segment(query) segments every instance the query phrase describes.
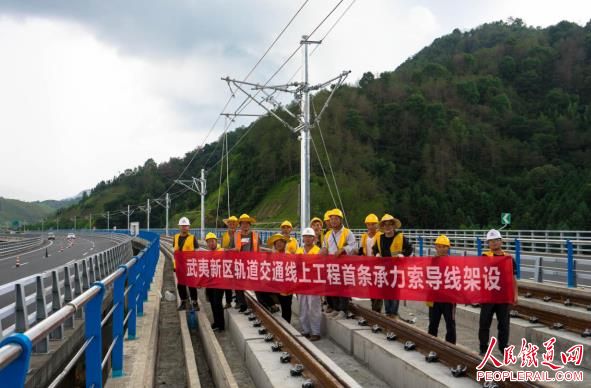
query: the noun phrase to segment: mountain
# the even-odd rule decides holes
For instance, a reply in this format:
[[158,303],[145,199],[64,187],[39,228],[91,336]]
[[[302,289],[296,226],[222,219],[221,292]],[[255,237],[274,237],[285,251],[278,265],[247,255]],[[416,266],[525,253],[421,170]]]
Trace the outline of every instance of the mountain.
[[[379,74],[365,73],[357,85],[342,86],[335,94],[318,127],[312,128],[312,136],[320,157],[312,150],[312,214],[321,216],[324,210],[335,206],[333,198],[341,198],[351,226],[362,226],[365,214],[389,212],[400,218],[406,227],[439,228],[467,228],[499,226],[501,212],[512,213],[513,227],[524,229],[590,229],[591,222],[591,22],[584,26],[565,21],[546,28],[529,27],[520,18],[485,24],[469,31],[456,30],[437,39],[394,70]],[[268,115],[228,134],[230,203],[233,214],[248,213],[270,223],[297,218],[299,159],[299,143],[295,135]],[[190,163],[184,178],[198,175],[201,168],[207,169],[207,223],[211,225],[227,213],[227,176],[220,174],[221,141],[217,141],[159,165],[151,160],[108,181],[100,182],[79,204],[57,211],[64,219],[125,208],[129,204],[144,204],[146,199],[160,196]],[[174,185],[171,218],[174,223],[181,214],[188,214],[194,222],[198,220],[199,196]],[[154,206],[151,221],[153,227],[164,225],[164,209]],[[328,96],[328,91],[319,91],[313,98],[313,105],[319,110]],[[110,225],[126,226],[126,216],[112,214]],[[375,37],[384,42],[382,50],[396,44],[395,37]],[[137,210],[130,219],[144,222],[145,214]],[[330,158],[337,186],[333,182],[323,143]],[[97,227],[105,227],[105,218],[95,218]],[[289,121],[289,116],[279,110],[279,115]],[[294,104],[288,108],[295,112],[299,109]],[[324,180],[323,167],[330,179]]]
[[38,203],[46,205],[55,210],[57,210],[78,203],[83,197],[86,192],[86,196],[89,191],[83,191],[75,196],[60,200],[46,200],[38,202],[33,203]]
[[54,214],[57,210],[77,203],[81,199],[81,195],[79,198],[74,197],[62,200],[51,200],[28,202],[0,197],[0,227],[17,227],[24,222],[28,224],[38,223],[41,218],[46,218]]

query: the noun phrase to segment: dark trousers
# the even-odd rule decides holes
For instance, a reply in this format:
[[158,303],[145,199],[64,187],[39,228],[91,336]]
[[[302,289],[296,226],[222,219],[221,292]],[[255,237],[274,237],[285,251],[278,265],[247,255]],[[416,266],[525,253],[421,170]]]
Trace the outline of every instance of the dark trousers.
[[233,292],[233,290],[229,289],[228,290],[224,290],[226,304],[230,304],[232,300]]
[[371,307],[373,311],[380,313],[382,309],[383,304],[383,300],[381,299],[371,299]]
[[289,324],[291,322],[292,310],[292,303],[293,295],[279,295],[279,301],[281,306],[281,310],[282,318],[286,320]]
[[439,324],[442,316],[443,316],[446,324],[446,341],[455,344],[456,342],[455,311],[456,307],[455,304],[449,303],[443,303],[435,302],[432,307],[429,308],[429,322],[428,333],[434,336],[438,335]]
[[224,331],[225,327],[225,323],[224,310],[222,301],[225,291],[221,289],[208,289],[212,311],[213,317],[214,323],[213,321],[213,326]]
[[399,300],[384,300],[385,309],[385,313],[387,314],[398,315],[398,313],[400,302]]
[[479,332],[480,352],[485,353],[487,350],[490,337],[490,327],[492,323],[493,315],[496,314],[498,325],[498,341],[499,349],[502,353],[508,345],[510,324],[510,316],[511,304],[482,304],[480,313]]
[[245,295],[243,290],[236,290],[236,302],[237,304],[240,308],[240,310],[244,310],[243,311],[247,309],[247,305]]
[[[187,287],[184,285],[177,284],[177,289],[180,299],[183,301],[188,299],[187,291]],[[189,287],[188,286],[189,290],[190,297],[193,302],[197,302],[197,288],[193,287]]]
[[269,310],[275,303],[273,299],[273,293],[269,292],[265,292],[255,291],[255,294],[258,302],[264,307]]
[[326,296],[326,298],[327,306],[334,310],[335,308],[335,301],[336,297],[330,296]]
[[334,301],[333,302],[334,304],[333,309],[337,311],[340,311],[347,312],[350,299],[351,298],[345,297],[334,297]]

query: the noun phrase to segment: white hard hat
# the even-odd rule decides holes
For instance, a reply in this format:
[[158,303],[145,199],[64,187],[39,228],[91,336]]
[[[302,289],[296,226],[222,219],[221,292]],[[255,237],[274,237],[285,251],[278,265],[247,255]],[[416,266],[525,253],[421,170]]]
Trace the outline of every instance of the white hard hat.
[[486,235],[486,240],[489,241],[489,240],[502,239],[502,235],[501,234],[498,230],[494,229],[492,229],[488,231]]
[[315,236],[315,231],[311,228],[307,227],[309,228],[305,228],[302,233],[302,236]]
[[190,226],[190,222],[188,218],[187,217],[184,217],[180,218],[178,225],[181,226]]

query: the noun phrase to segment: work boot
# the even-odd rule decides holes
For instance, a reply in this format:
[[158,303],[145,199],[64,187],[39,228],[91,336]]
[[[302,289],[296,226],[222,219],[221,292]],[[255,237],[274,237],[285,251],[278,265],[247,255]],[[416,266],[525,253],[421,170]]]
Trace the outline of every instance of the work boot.
[[313,342],[320,340],[322,338],[318,335],[313,335],[311,336],[310,336],[309,340]]
[[178,306],[177,311],[187,310],[188,306],[188,300],[182,300],[180,303],[179,308]]

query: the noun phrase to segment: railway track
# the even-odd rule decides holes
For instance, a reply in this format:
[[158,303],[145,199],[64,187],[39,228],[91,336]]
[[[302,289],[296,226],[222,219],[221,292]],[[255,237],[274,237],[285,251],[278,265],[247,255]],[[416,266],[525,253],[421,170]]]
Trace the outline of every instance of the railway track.
[[[426,356],[426,362],[439,362],[451,368],[451,372],[455,377],[468,376],[476,381],[476,368],[481,362],[482,358],[475,353],[466,350],[458,346],[448,343],[421,330],[406,322],[389,318],[352,302],[348,307],[355,316],[360,318],[359,323],[363,325],[371,325],[374,332],[383,332],[389,340],[402,342],[406,349],[418,351]],[[536,387],[537,385],[525,382],[507,382],[498,384],[499,387]],[[487,371],[512,371],[505,367],[496,368],[489,361],[482,370]]]
[[289,330],[274,316],[257,301],[249,292],[245,294],[250,311],[245,313],[250,319],[257,318],[253,321],[253,325],[262,326],[259,330],[260,333],[266,334],[265,341],[269,341],[272,351],[282,351],[280,358],[282,362],[289,362],[294,366],[289,372],[295,375],[301,373],[308,379],[304,386],[307,387],[327,387],[342,388],[358,386],[344,379],[339,373],[335,373],[331,368],[319,355],[317,350],[311,349]]
[[540,299],[547,302],[554,302],[561,303],[568,307],[575,306],[591,311],[591,292],[577,289],[573,289],[543,286],[542,284],[519,282],[519,295],[528,298],[533,298]]
[[518,317],[527,320],[532,323],[541,323],[551,328],[558,330],[562,329],[576,333],[584,337],[591,337],[591,320],[584,317],[574,311],[568,311],[572,308],[579,308],[587,311],[591,311],[591,293],[583,290],[554,287],[540,284],[520,282],[519,286],[519,295],[524,298],[538,300],[547,303],[553,302],[563,304],[565,308],[559,311],[555,308],[544,308],[535,304],[518,303],[512,307],[512,317]]

